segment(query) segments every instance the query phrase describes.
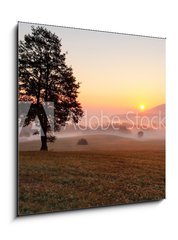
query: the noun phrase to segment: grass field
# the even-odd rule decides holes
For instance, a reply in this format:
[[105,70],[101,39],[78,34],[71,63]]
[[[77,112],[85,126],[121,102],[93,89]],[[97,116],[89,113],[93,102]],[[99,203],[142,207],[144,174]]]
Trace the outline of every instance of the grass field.
[[103,151],[86,148],[85,151],[64,151],[51,151],[45,152],[24,150],[19,152],[19,209],[18,214],[22,215],[39,213],[57,211],[113,205],[163,199],[165,195],[165,155],[163,140],[156,148],[142,146],[142,148],[128,149],[117,149],[115,145],[115,151],[111,151],[103,148]]

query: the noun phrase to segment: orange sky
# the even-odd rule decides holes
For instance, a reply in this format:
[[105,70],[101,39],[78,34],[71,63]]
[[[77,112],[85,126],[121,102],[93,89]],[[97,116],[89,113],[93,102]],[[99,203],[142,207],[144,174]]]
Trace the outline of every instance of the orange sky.
[[[145,110],[160,104],[165,103],[165,39],[139,37],[130,35],[116,34],[67,28],[46,26],[47,28],[58,35],[61,40],[63,52],[68,52],[67,57],[67,63],[72,66],[76,79],[81,83],[79,99],[84,109],[86,109],[91,113],[95,113],[101,110],[108,114],[119,113],[138,108],[141,104],[145,105]],[[20,23],[19,38],[23,39],[24,34],[29,33],[31,25],[29,24]]]

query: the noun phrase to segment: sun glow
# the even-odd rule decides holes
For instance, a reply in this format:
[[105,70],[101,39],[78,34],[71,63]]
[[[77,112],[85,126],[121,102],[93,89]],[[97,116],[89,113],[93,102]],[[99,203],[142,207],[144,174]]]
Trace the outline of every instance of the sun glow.
[[143,111],[145,110],[145,107],[142,103],[139,107],[140,110]]

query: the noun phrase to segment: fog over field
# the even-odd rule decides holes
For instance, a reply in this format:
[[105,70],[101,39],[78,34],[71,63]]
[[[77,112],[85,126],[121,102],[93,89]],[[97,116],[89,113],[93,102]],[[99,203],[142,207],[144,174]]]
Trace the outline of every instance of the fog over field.
[[[87,145],[79,145],[78,143],[81,138],[81,135],[77,136],[68,136],[57,138],[55,142],[53,143],[49,143],[49,151],[102,151],[135,150],[152,150],[150,151],[159,150],[164,150],[165,145],[165,141],[160,139],[150,139],[146,138],[142,139],[136,138],[122,137],[118,135],[102,134],[91,134],[89,135],[82,135],[82,139],[86,139],[87,143]],[[20,151],[39,151],[40,145],[40,139],[33,141],[20,142],[19,147]]]
[[[49,147],[56,150],[60,149],[60,142],[65,141],[69,147],[70,143],[75,143],[76,147],[74,150],[78,150],[77,141],[81,138],[90,139],[90,146],[94,141],[96,145],[100,144],[94,140],[99,138],[100,141],[106,141],[110,139],[116,139],[118,140],[114,143],[118,145],[119,143],[124,141],[130,143],[134,141],[139,143],[149,141],[154,141],[156,140],[161,141],[165,139],[165,105],[163,104],[138,115],[135,113],[129,113],[130,115],[123,114],[110,116],[107,121],[101,123],[101,119],[99,119],[97,123],[88,121],[86,125],[79,123],[77,126],[71,123],[67,123],[66,126],[62,127],[60,132],[55,133],[57,143],[55,143],[53,147]],[[35,127],[35,124],[32,124],[27,127],[24,127],[21,132],[19,140],[20,144],[20,149],[26,149],[25,142],[32,142],[27,144],[29,147],[34,144],[33,141],[35,141],[35,144],[40,141],[40,128]],[[141,136],[139,135],[141,132]]]

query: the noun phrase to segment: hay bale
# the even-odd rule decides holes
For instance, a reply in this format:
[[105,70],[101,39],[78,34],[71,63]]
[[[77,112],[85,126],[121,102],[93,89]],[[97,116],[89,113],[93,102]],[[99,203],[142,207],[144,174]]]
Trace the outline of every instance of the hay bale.
[[86,139],[82,138],[80,139],[79,140],[77,144],[80,145],[88,145],[88,141]]

